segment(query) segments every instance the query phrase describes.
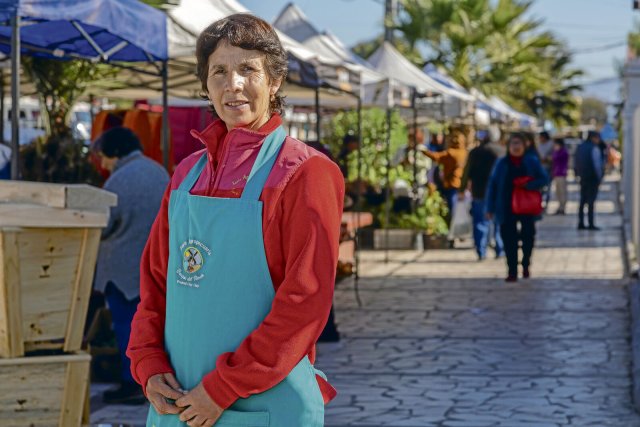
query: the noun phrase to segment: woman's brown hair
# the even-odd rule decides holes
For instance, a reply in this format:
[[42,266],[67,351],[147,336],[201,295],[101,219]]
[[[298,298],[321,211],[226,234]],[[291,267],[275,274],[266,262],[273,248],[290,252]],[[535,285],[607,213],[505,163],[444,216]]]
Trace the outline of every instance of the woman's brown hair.
[[[266,71],[271,81],[279,80],[283,82],[287,74],[287,54],[280,41],[277,34],[271,25],[265,21],[250,14],[234,14],[213,23],[206,28],[199,36],[196,43],[197,75],[201,82],[203,93],[203,97],[207,98],[208,59],[222,41],[228,42],[232,46],[248,50],[256,50],[262,52],[266,55],[264,63]],[[279,90],[270,101],[270,111],[282,114],[284,106],[284,99]]]

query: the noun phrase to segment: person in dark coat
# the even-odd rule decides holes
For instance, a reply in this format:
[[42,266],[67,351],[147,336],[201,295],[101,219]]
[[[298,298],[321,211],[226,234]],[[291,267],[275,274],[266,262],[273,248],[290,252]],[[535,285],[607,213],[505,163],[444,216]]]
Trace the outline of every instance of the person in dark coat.
[[125,354],[129,339],[132,320],[140,299],[140,277],[139,266],[142,253],[154,220],[159,209],[165,189],[169,182],[169,175],[162,166],[142,154],[140,141],[131,130],[121,127],[115,127],[102,134],[95,144],[100,156],[103,169],[108,169],[111,173],[103,188],[118,195],[118,205],[111,209],[109,221],[102,234],[95,279],[95,289],[104,293],[112,316],[113,326],[121,358],[121,384],[118,389],[106,391],[103,396],[105,403],[141,404],[146,401],[141,389],[135,382],[130,371],[130,362]]
[[535,222],[540,218],[532,215],[516,215],[512,209],[512,200],[515,180],[521,177],[530,177],[531,179],[524,187],[529,190],[540,191],[548,184],[549,179],[537,156],[526,153],[526,138],[521,134],[513,134],[509,140],[507,156],[502,158],[497,161],[489,181],[486,197],[487,213],[487,218],[499,223],[507,260],[508,274],[506,281],[513,282],[518,281],[518,256],[519,242],[522,241],[523,255],[522,262],[524,279],[531,277],[530,268],[536,233]]
[[554,141],[554,150],[552,156],[552,179],[555,184],[556,194],[559,204],[559,208],[555,215],[564,215],[568,198],[568,191],[567,176],[568,172],[570,155],[563,138],[556,138]]
[[[492,222],[486,218],[485,196],[491,172],[496,161],[503,154],[504,149],[491,143],[488,132],[482,130],[479,134],[480,145],[471,150],[463,173],[461,189],[459,196],[460,200],[464,198],[464,191],[470,186],[472,197],[471,214],[473,222],[473,235],[476,251],[480,261],[486,258]],[[494,224],[496,258],[502,257],[504,250],[498,224]]]
[[[595,224],[595,203],[597,199],[599,188],[604,175],[604,165],[602,152],[600,148],[601,139],[599,133],[594,131],[590,131],[586,140],[577,149],[575,155],[575,173],[580,181],[580,195],[579,218],[578,230],[583,230],[587,229],[592,230],[600,230]],[[586,226],[584,217],[586,207],[588,211],[588,227]]]

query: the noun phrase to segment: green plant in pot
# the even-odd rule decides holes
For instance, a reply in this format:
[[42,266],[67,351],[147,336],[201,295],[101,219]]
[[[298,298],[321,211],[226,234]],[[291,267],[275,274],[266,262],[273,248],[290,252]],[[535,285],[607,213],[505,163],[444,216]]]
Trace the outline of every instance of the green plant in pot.
[[[420,231],[429,236],[446,236],[448,233],[448,227],[445,218],[448,212],[448,209],[444,200],[437,191],[432,191],[416,208],[414,213],[393,213],[390,215],[389,228],[411,229]],[[379,212],[381,223],[384,224],[384,211]]]

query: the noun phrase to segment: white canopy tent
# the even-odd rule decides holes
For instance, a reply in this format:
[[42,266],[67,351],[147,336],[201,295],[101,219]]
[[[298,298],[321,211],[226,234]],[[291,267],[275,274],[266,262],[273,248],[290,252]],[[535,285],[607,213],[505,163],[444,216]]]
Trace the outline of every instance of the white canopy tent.
[[[433,116],[443,119],[463,118],[473,114],[475,99],[472,95],[445,86],[427,75],[399,52],[389,42],[385,42],[368,60],[375,68],[379,72],[388,76],[393,76],[398,80],[415,88],[422,96],[419,100],[419,108],[428,110]],[[445,100],[442,105],[442,99],[438,100],[432,96],[439,95]]]
[[362,88],[360,93],[364,106],[371,106],[392,107],[396,106],[411,107],[411,90],[410,85],[403,84],[396,79],[375,70],[372,65],[352,52],[336,37],[328,32],[320,32],[297,5],[290,3],[283,10],[273,23],[274,27],[313,51],[321,53],[325,57],[338,62],[346,63],[360,72]]
[[[201,91],[201,85],[195,73],[195,44],[199,33],[214,21],[235,13],[252,13],[235,0],[181,0],[179,4],[167,11],[167,30],[169,57],[169,94],[175,97],[186,98],[198,98]],[[315,94],[314,86],[320,85],[347,92],[357,92],[359,88],[359,74],[343,65],[307,48],[279,31],[278,35],[285,49],[290,55],[289,81],[285,84],[284,91],[289,103],[308,105],[313,105]],[[151,75],[123,71],[116,78],[97,84],[94,93],[99,94],[108,93],[109,96],[117,98],[154,98],[160,89],[160,82]],[[337,98],[334,94],[328,94],[328,99]],[[308,74],[314,74],[314,78],[310,79]],[[315,80],[310,85],[309,80]]]

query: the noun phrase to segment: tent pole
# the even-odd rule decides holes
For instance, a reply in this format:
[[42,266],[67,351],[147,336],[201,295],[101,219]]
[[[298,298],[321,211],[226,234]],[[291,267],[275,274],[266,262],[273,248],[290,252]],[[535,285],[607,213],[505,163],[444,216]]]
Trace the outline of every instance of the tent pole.
[[163,154],[163,163],[166,169],[169,170],[169,143],[168,102],[168,71],[167,62],[165,59],[162,63],[162,68],[161,72],[162,78],[162,126],[161,143]]
[[386,114],[387,124],[386,158],[386,177],[385,200],[385,263],[389,263],[389,227],[391,204],[391,185],[390,180],[391,158],[391,131],[392,113],[391,108],[387,108]]
[[4,134],[4,122],[5,112],[4,103],[5,99],[4,76],[4,71],[0,69],[0,143],[5,143]]
[[11,168],[11,179],[16,180],[20,178],[19,169],[19,126],[20,108],[19,104],[20,90],[20,33],[19,29],[20,23],[20,18],[18,14],[18,8],[17,5],[11,19],[12,32],[11,49],[11,94],[12,98],[11,121],[12,125],[11,129],[12,133],[11,142],[12,153]]
[[321,134],[320,117],[320,88],[316,86],[315,91],[315,104],[316,124],[315,122],[316,128],[316,138],[319,144],[320,142],[321,144],[320,132]]
[[418,183],[417,178],[418,172],[417,168],[418,142],[418,137],[417,132],[418,128],[417,99],[417,95],[414,89],[412,102],[413,110],[413,133],[414,137],[413,144],[414,142],[413,151],[413,197],[412,212],[415,213],[417,208],[418,200]]
[[94,104],[95,102],[95,95],[93,94],[89,94],[89,98],[90,110],[89,108],[90,118],[91,124],[93,125],[95,118]]
[[356,221],[355,244],[355,280],[354,287],[356,299],[359,307],[363,306],[359,294],[359,286],[360,248],[360,236],[361,218],[363,195],[361,192],[362,188],[362,182],[361,178],[362,174],[362,136],[362,101],[359,96],[357,99],[357,130],[358,140],[357,163],[357,178],[356,182],[357,188],[356,192],[357,196],[356,209]]

